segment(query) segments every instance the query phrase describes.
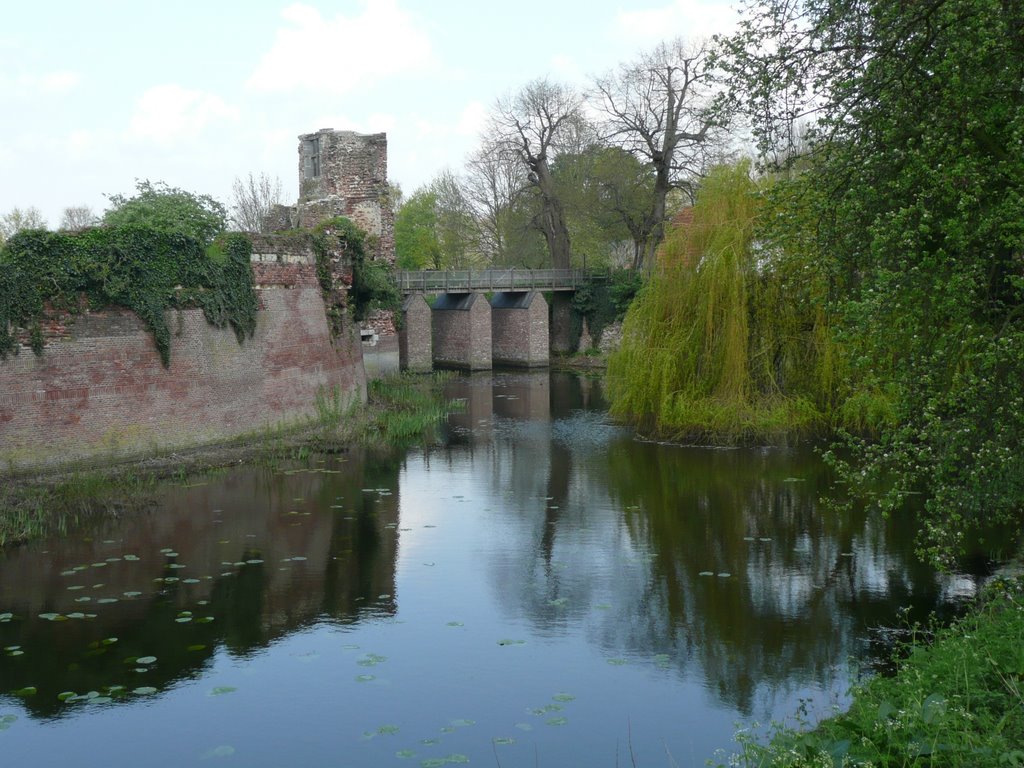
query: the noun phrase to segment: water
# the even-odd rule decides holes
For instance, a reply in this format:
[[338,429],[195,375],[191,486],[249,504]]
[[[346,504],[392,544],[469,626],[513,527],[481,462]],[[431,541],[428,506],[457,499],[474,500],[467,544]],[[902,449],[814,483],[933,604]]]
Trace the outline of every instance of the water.
[[348,454],[275,469],[241,467],[186,485],[168,485],[154,511],[5,553],[0,566],[0,747],[6,764],[137,766],[425,766],[465,762],[503,766],[661,765],[700,766],[730,746],[736,726],[790,717],[802,706],[815,718],[843,705],[854,671],[879,653],[879,627],[891,626],[904,608],[911,619],[945,611],[976,588],[969,577],[940,577],[913,559],[913,531],[903,521],[826,510],[816,502],[828,475],[811,451],[714,451],[642,443],[606,419],[599,381],[546,373],[464,377],[449,387],[466,409],[449,417],[443,445],[389,457]]

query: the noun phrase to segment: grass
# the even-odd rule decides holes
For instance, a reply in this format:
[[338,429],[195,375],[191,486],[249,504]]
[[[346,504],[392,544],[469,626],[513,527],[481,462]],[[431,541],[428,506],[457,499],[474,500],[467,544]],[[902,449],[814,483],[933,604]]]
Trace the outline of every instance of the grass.
[[728,764],[748,768],[831,768],[835,766],[922,767],[944,766],[970,768],[1024,766],[1024,584],[1019,579],[995,581],[973,611],[952,626],[937,630],[931,642],[911,641],[894,675],[871,678],[853,690],[853,704],[846,713],[830,718],[808,732],[779,727],[766,745],[740,736],[741,750]]
[[373,381],[368,384],[368,400],[366,405],[357,404],[349,408],[343,417],[334,422],[327,421],[328,429],[324,437],[332,442],[361,445],[374,448],[388,446],[403,447],[416,442],[429,441],[435,437],[435,430],[449,409],[442,396],[443,384],[454,375],[449,372],[436,372],[432,375],[402,374]]
[[141,510],[151,503],[157,478],[143,474],[108,475],[98,471],[76,474],[50,482],[40,483],[8,483],[0,487],[0,547],[63,533],[99,516],[109,517]]

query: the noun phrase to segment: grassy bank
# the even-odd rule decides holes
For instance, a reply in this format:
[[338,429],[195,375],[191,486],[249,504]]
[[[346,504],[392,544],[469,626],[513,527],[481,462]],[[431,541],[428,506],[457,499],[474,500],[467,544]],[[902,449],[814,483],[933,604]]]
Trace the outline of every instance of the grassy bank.
[[395,376],[369,383],[367,403],[346,404],[339,392],[322,392],[317,398],[315,420],[297,429],[259,433],[240,440],[106,467],[30,478],[8,479],[0,485],[0,547],[64,533],[90,520],[140,512],[153,506],[158,481],[171,477],[182,480],[244,462],[272,462],[301,458],[317,452],[340,452],[356,447],[376,449],[403,447],[417,441],[433,439],[434,430],[448,410],[441,389],[451,374],[438,373],[431,376]]
[[741,737],[741,750],[728,764],[748,768],[832,768],[838,766],[902,767],[907,766],[1000,767],[1024,766],[1024,582],[1015,579],[994,581],[975,609],[954,625],[937,631],[932,642],[914,641],[894,676],[875,677],[855,688],[850,711],[827,720],[808,732],[780,728],[766,746]]

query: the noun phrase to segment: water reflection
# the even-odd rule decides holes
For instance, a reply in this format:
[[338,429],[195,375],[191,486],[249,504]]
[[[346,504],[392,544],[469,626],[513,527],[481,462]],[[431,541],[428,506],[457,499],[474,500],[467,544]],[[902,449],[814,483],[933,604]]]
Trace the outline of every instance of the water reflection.
[[[606,418],[600,379],[530,372],[459,377],[448,388],[465,406],[447,419],[444,444],[389,457],[352,454],[286,467],[240,467],[192,487],[171,486],[154,512],[47,543],[5,552],[0,566],[0,715],[14,711],[32,716],[2,734],[6,752],[56,763],[74,756],[80,739],[116,742],[118,722],[96,720],[97,701],[132,717],[152,750],[174,766],[208,754],[176,744],[181,729],[204,733],[214,748],[229,734],[249,747],[252,765],[327,763],[343,753],[352,765],[380,765],[400,751],[431,759],[457,753],[492,760],[493,738],[503,738],[502,765],[614,762],[614,744],[631,736],[640,764],[661,764],[667,745],[681,764],[700,765],[728,742],[737,718],[783,718],[809,693],[840,700],[849,679],[848,660],[869,654],[874,626],[892,624],[905,606],[913,619],[951,607],[953,586],[973,588],[974,581],[942,579],[914,559],[910,521],[826,510],[817,501],[829,478],[812,452],[694,450],[639,442]],[[202,687],[234,686],[244,672],[245,687],[211,719]],[[125,746],[107,764],[133,766],[138,758]],[[397,727],[411,735],[406,743],[388,742]],[[451,722],[478,722],[478,732]]]
[[[613,655],[657,658],[660,666],[699,676],[722,703],[750,717],[757,699],[763,711],[801,687],[841,688],[850,658],[870,664],[872,628],[954,611],[953,587],[974,589],[975,580],[941,578],[913,555],[914,520],[897,516],[887,519],[862,511],[839,513],[818,503],[829,482],[827,470],[811,450],[706,450],[639,442],[606,421],[599,381],[555,375],[550,378],[552,421],[492,425],[478,409],[473,423],[490,425],[485,433],[466,431],[493,453],[492,493],[521,521],[520,536],[491,562],[491,582],[497,599],[528,616],[540,633],[553,633],[573,622],[585,623],[592,641]],[[494,402],[508,402],[503,393],[530,386],[527,375],[494,383]],[[486,379],[453,385],[453,392],[471,391],[476,402],[485,403]]]
[[[56,543],[8,551],[0,565],[0,607],[14,616],[0,627],[0,645],[25,652],[0,655],[2,690],[37,689],[23,703],[34,715],[53,716],[69,712],[58,695],[69,692],[123,695],[139,687],[167,688],[176,680],[197,677],[220,646],[237,656],[251,655],[277,639],[325,617],[344,624],[394,614],[398,515],[397,460],[368,462],[361,454],[307,468],[273,471],[257,468],[234,470],[191,487],[169,487],[157,511]],[[156,663],[142,664],[132,660],[156,656]]]

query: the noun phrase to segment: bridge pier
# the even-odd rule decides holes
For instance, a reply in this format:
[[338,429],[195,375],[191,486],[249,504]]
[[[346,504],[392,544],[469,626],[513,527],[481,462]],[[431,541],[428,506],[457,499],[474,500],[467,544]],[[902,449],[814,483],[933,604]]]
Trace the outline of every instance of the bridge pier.
[[429,372],[433,368],[432,321],[432,311],[421,294],[411,294],[404,299],[401,309],[401,326],[398,331],[399,343],[399,369],[414,372]]
[[573,351],[572,326],[572,294],[561,292],[552,294],[550,341],[550,351],[557,354],[568,354]]
[[446,293],[440,295],[434,303],[432,313],[432,343],[434,363],[440,366],[476,370],[489,370],[492,366],[491,306],[481,294],[473,293],[456,294]]
[[549,362],[549,324],[547,304],[542,294],[535,291],[517,292],[508,291],[494,293],[491,300],[492,359],[494,363],[524,367],[547,366]]

